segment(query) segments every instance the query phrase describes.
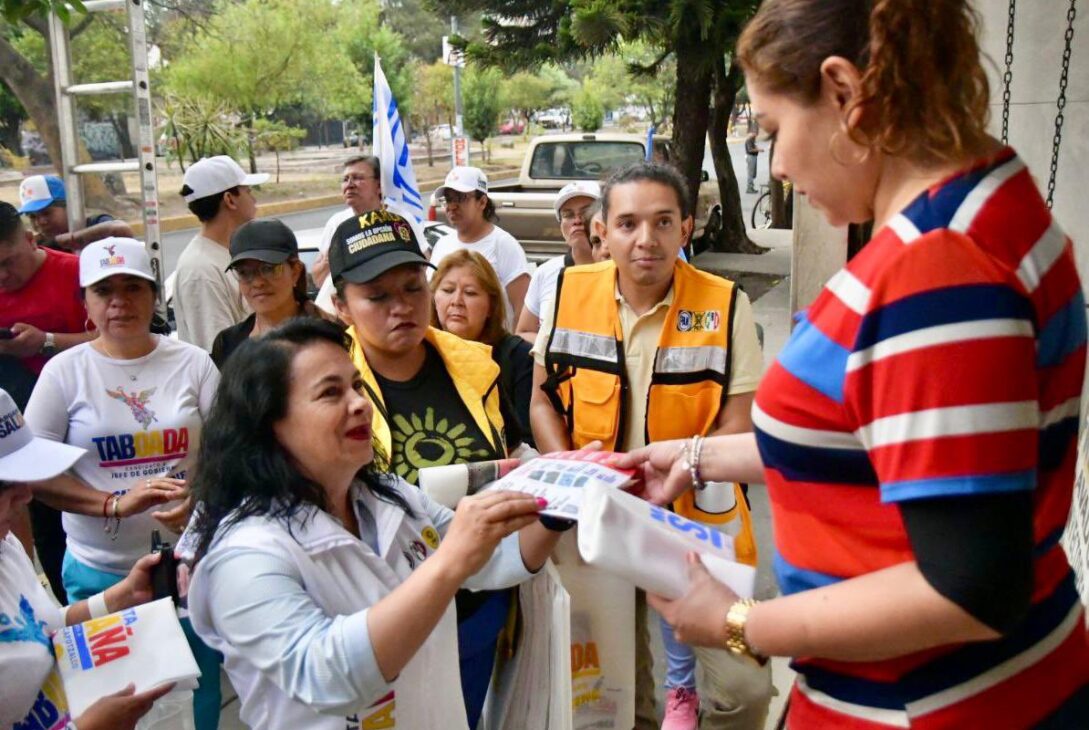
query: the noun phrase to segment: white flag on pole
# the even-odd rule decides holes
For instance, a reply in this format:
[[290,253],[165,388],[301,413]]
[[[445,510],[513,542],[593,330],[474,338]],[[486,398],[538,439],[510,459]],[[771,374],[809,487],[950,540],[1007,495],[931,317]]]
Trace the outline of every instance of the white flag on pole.
[[411,161],[405,130],[389,85],[380,64],[379,56],[375,54],[373,106],[373,154],[379,158],[381,169],[381,188],[386,200],[413,214],[418,222],[424,219],[424,205],[420,195]]

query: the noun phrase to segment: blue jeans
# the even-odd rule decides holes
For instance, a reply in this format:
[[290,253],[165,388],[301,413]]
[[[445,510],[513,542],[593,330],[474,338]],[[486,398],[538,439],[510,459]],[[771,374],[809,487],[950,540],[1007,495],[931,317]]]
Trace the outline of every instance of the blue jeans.
[[[181,624],[201,673],[197,690],[193,693],[194,717],[197,730],[217,730],[222,701],[220,685],[220,667],[222,656],[204,644],[194,632],[188,618],[182,618]],[[106,589],[121,581],[124,576],[95,569],[81,563],[66,552],[63,560],[62,577],[70,604],[85,599]]]
[[462,691],[465,704],[469,728],[475,728],[480,718],[490,683],[496,656],[498,636],[506,624],[510,607],[512,590],[494,591],[478,609],[458,625],[458,646]]
[[667,623],[665,619],[660,617],[660,623],[667,662],[665,681],[665,686],[667,690],[683,687],[694,691],[696,687],[695,671],[696,665],[696,656],[694,651],[691,647],[676,640],[672,627]]

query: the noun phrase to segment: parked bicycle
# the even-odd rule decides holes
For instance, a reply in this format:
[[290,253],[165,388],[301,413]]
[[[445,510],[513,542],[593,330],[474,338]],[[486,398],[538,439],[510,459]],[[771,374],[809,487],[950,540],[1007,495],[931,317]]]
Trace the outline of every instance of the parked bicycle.
[[[771,192],[769,184],[761,184],[759,188],[760,194],[753,208],[751,215],[751,224],[753,229],[766,229],[772,227],[772,217]],[[783,184],[787,220],[792,221],[793,206],[792,185],[789,181]]]

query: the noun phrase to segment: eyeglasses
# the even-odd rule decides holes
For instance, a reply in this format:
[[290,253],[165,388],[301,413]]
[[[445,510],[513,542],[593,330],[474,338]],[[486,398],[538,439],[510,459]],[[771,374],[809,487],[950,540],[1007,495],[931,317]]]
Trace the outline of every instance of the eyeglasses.
[[281,275],[284,269],[284,262],[276,264],[262,263],[254,266],[238,267],[232,268],[232,272],[240,282],[249,283],[259,277],[267,281]]
[[467,193],[456,191],[452,191],[448,190],[444,196],[444,201],[447,205],[452,203],[459,205],[477,197],[477,193],[473,192]]
[[577,210],[575,210],[568,208],[561,209],[560,214],[561,220],[566,221],[574,220],[576,217],[585,222],[589,219],[591,206],[587,206]]
[[377,180],[378,178],[374,176],[369,176],[357,174],[347,174],[342,177],[341,183],[345,185],[353,183],[361,183],[370,180]]

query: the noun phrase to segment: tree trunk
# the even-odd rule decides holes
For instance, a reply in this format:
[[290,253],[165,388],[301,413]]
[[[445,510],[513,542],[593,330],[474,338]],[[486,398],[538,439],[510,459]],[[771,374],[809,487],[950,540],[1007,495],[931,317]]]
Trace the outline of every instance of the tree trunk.
[[704,61],[697,29],[683,34],[677,46],[676,80],[677,88],[673,118],[674,122],[672,141],[677,157],[677,166],[687,184],[689,193],[689,210],[695,210],[700,183],[709,116],[709,103],[712,85],[712,67]]
[[724,60],[720,58],[715,64],[713,94],[714,106],[711,112],[709,131],[710,146],[717,178],[722,209],[722,234],[719,240],[709,242],[714,250],[738,253],[762,253],[767,250],[756,244],[748,237],[741,202],[740,191],[728,146],[727,133],[738,90],[742,81],[742,74],[738,64],[732,63],[727,74]]
[[[34,123],[46,146],[55,170],[63,171],[59,127],[53,84],[50,53],[50,73],[45,76],[40,75],[29,61],[24,57],[4,38],[0,36],[0,76],[12,91]],[[85,207],[112,209],[113,198],[100,176],[87,175],[82,177],[82,185]],[[79,141],[80,160],[91,161],[82,141]]]
[[[776,229],[790,228],[790,224],[786,215],[785,192],[782,181],[771,176],[769,182],[769,197],[771,208],[771,228]],[[775,144],[773,143],[769,150],[769,170],[774,159],[775,151]]]
[[257,173],[255,149],[255,135],[253,127],[254,119],[254,115],[250,114],[246,118],[245,126],[247,130],[246,139],[246,143],[249,166],[251,175]]

